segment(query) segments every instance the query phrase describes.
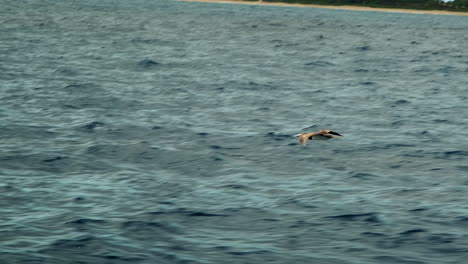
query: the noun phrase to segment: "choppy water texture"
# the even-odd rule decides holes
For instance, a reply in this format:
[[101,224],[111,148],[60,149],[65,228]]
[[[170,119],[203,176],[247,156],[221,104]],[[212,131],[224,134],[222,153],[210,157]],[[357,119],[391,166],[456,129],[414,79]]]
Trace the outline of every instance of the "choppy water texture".
[[[468,177],[467,117],[468,113],[468,19],[464,17],[328,10],[321,9],[157,1],[29,1],[1,1],[0,16],[1,177],[0,188],[0,256],[2,264],[109,263],[294,263],[340,264],[391,263],[465,263],[468,252]],[[305,147],[297,143],[295,133],[331,128],[345,135],[342,139],[312,142]]]

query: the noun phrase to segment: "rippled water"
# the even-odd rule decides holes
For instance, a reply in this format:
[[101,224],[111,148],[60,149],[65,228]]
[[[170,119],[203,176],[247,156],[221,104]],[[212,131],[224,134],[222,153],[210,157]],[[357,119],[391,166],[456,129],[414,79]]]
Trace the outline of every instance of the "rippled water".
[[[468,103],[468,21],[466,17],[347,11],[320,9],[157,1],[0,1],[0,133],[1,137],[0,174],[0,263],[316,263],[320,264],[405,263],[465,263],[468,252],[468,178]],[[330,128],[344,135],[341,139],[313,142],[301,147],[293,134]]]

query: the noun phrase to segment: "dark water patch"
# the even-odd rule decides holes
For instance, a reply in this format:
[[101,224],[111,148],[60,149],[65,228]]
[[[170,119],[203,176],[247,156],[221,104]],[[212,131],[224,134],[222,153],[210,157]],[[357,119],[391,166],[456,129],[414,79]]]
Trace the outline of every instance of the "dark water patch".
[[460,216],[456,218],[456,221],[459,223],[468,224],[468,216]]
[[443,152],[443,155],[448,156],[468,156],[468,151],[461,150],[457,150],[455,151],[451,151]]
[[415,212],[415,213],[419,212],[423,212],[429,210],[428,208],[417,208],[409,210],[409,212]]
[[179,230],[176,228],[171,226],[166,223],[150,221],[144,221],[133,220],[129,221],[126,221],[120,224],[123,229],[137,231],[162,230],[167,231],[173,233],[178,233]]
[[[413,158],[423,158],[427,156],[428,155],[424,153],[420,153],[423,151],[415,151],[408,153],[403,153],[398,155],[402,157]],[[409,160],[405,160],[399,162],[401,163],[407,163],[412,161],[408,159]]]
[[366,237],[373,238],[379,238],[386,237],[386,234],[373,232],[362,232],[361,235]]
[[381,222],[378,217],[378,213],[363,213],[359,214],[347,214],[331,216],[326,217],[324,218],[344,221],[362,221],[372,223],[379,223]]
[[424,130],[418,133],[420,135],[431,135],[432,133],[427,130]]
[[449,73],[457,70],[458,69],[452,66],[443,66],[445,67],[441,67],[437,69],[438,72],[443,73]]
[[370,46],[361,46],[354,48],[359,51],[366,51],[370,50]]
[[248,83],[239,84],[245,89],[250,90],[276,90],[278,87],[274,85],[267,83],[261,83],[253,81],[249,81]]
[[456,242],[457,238],[455,235],[446,233],[440,233],[438,234],[433,234],[429,236],[428,237],[428,241],[433,244],[437,245],[442,244],[452,243]]
[[79,218],[71,221],[65,222],[65,224],[75,224],[79,225],[88,224],[98,224],[107,223],[107,221],[100,219],[83,218]]
[[447,119],[434,119],[433,122],[436,123],[450,123],[451,121]]
[[361,82],[359,83],[360,85],[369,86],[377,84],[375,82],[367,81],[365,82]]
[[217,150],[238,150],[243,148],[240,147],[226,147],[218,145],[212,145],[208,146],[212,149]]
[[44,153],[33,153],[35,154],[15,155],[9,155],[1,157],[0,158],[3,168],[16,169],[43,171],[54,172],[67,171],[74,163],[73,159],[66,156],[58,155],[52,155]]
[[143,59],[137,63],[138,68],[147,70],[152,69],[158,69],[161,64],[159,62],[149,59]]
[[[97,253],[96,256],[100,259],[95,261],[102,263],[116,264],[119,263],[137,263],[142,262],[148,259],[148,257],[140,256],[132,256],[124,255],[116,253],[102,253],[104,254]],[[90,263],[88,262],[79,262],[75,263],[72,264],[81,264]],[[182,263],[184,262],[179,262]]]
[[166,45],[173,45],[173,42],[162,40],[161,39],[149,38],[137,37],[132,39],[131,38],[130,42],[135,43],[149,44]]
[[[95,144],[85,149],[85,153],[91,155],[87,157],[101,160],[112,160],[115,162],[141,164],[146,164],[151,167],[161,167],[165,166],[169,167],[176,166],[180,168],[184,166],[189,167],[193,165],[197,161],[201,161],[198,159],[186,159],[188,155],[179,152],[179,156],[176,156],[177,151],[171,151],[152,146],[144,141],[139,143],[129,143],[125,145],[109,144]],[[203,160],[207,160],[209,158],[202,156]],[[153,162],[157,160],[159,161],[157,163]]]
[[96,83],[92,83],[88,82],[88,83],[84,82],[82,83],[78,82],[76,83],[69,84],[65,86],[64,85],[63,91],[67,92],[67,94],[82,96],[83,95],[88,95],[89,97],[86,99],[90,100],[90,96],[91,98],[94,96],[103,92],[103,88],[98,84]]
[[223,158],[215,156],[211,156],[210,158],[211,160],[216,162],[223,161]]
[[[407,123],[407,121],[403,120],[396,120],[398,121],[394,121],[390,123],[391,128],[392,127],[399,128],[402,126],[406,125]],[[396,107],[398,106],[394,104],[392,105],[390,106],[392,107]]]
[[372,179],[378,177],[377,175],[369,173],[361,172],[350,172],[352,178],[362,179],[363,180],[367,180]]
[[424,261],[410,260],[405,259],[404,257],[386,256],[378,256],[373,258],[377,263],[381,263],[396,264],[396,263],[401,264],[426,264]]
[[400,99],[398,100],[393,102],[394,105],[397,105],[408,104],[411,102],[408,100],[404,99]]
[[398,235],[403,236],[410,236],[417,235],[422,233],[426,233],[429,232],[425,229],[417,228],[418,229],[413,229],[407,230],[403,232],[402,232]]
[[435,252],[445,254],[452,254],[461,253],[465,254],[468,253],[468,248],[461,246],[455,246],[451,244],[444,247],[435,247],[433,248],[433,252]]
[[86,153],[97,153],[95,154],[104,153],[108,153],[117,152],[117,150],[112,150],[111,147],[103,145],[95,145],[88,147],[86,151],[88,152]]
[[437,152],[428,153],[428,155],[430,155],[437,159],[459,160],[464,159],[468,156],[468,151],[462,150],[455,150],[451,151]]
[[79,107],[71,104],[64,104],[63,107],[70,109],[79,109]]
[[46,162],[54,162],[66,159],[69,157],[61,156],[54,156],[56,157],[48,158],[41,161]]
[[358,69],[353,70],[354,72],[361,73],[366,73],[370,71],[368,69],[360,68]]
[[168,211],[158,211],[150,212],[147,214],[158,215],[183,215],[193,217],[223,217],[230,216],[225,214],[209,213],[200,211],[196,211],[188,210],[181,208],[183,209],[179,209]]
[[80,128],[85,130],[89,130],[91,131],[99,127],[101,127],[105,126],[105,123],[97,121],[93,121],[91,122],[81,126]]
[[267,25],[274,27],[280,27],[287,26],[285,24],[281,23],[270,23]]
[[334,170],[339,171],[347,171],[348,169],[348,168],[341,166],[333,166],[328,168]]
[[266,219],[261,219],[262,221],[269,222],[276,222],[281,221],[279,219],[265,218]]
[[61,248],[65,249],[78,248],[82,248],[87,247],[91,245],[91,242],[96,241],[95,237],[90,235],[86,235],[78,238],[72,239],[61,239],[54,241],[51,245],[58,249]]
[[227,184],[229,185],[224,185],[220,187],[231,189],[241,189],[246,190],[244,189],[249,189],[250,187],[245,185],[239,184]]
[[282,134],[273,132],[269,132],[264,135],[266,137],[277,141],[290,140],[293,138],[292,135],[286,134]]
[[64,68],[60,69],[56,69],[54,73],[58,75],[70,76],[74,76],[78,75],[78,72],[72,69],[67,68]]
[[261,255],[270,254],[273,252],[266,250],[255,250],[251,251],[231,251],[226,253],[228,254],[237,256],[252,255]]
[[417,147],[417,145],[413,144],[397,143],[393,143],[395,144],[387,144],[383,146],[385,146],[384,149],[401,148]]
[[312,61],[314,62],[310,62],[303,64],[306,66],[323,67],[334,66],[334,64],[330,62],[324,61]]
[[186,216],[203,217],[218,217],[220,216],[224,217],[228,215],[220,214],[216,214],[201,212],[188,212],[184,214],[188,215]]
[[151,127],[151,130],[159,130],[163,128],[162,126],[155,125]]
[[456,166],[457,169],[465,171],[468,171],[468,166]]

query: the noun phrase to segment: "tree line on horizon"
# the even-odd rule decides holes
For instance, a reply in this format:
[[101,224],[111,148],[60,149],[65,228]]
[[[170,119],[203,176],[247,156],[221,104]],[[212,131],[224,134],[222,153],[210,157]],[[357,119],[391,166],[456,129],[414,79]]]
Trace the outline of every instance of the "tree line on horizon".
[[468,11],[468,0],[455,0],[447,2],[440,0],[263,0],[263,2],[280,2],[291,3],[312,4],[335,5],[354,5],[376,7],[403,8],[418,9],[450,10]]

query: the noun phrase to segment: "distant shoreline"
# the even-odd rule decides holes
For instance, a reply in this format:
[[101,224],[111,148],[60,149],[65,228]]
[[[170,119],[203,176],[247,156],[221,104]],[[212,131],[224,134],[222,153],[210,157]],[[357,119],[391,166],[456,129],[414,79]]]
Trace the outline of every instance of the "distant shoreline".
[[270,6],[277,6],[300,7],[322,8],[329,9],[347,10],[364,11],[371,11],[386,12],[403,13],[422,14],[441,15],[449,15],[468,16],[468,12],[447,11],[441,10],[416,10],[412,9],[390,8],[379,8],[359,6],[337,6],[327,5],[305,4],[298,4],[275,2],[259,2],[236,0],[179,0],[177,1],[198,2],[216,3],[239,4],[261,5]]

